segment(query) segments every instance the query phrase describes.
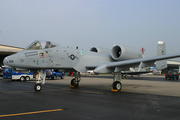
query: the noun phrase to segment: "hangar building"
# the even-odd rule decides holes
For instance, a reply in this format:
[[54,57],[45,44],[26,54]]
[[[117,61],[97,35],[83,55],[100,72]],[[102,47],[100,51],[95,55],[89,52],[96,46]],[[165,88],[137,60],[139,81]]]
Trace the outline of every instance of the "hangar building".
[[6,56],[19,52],[23,50],[25,48],[16,47],[5,45],[0,44],[0,65],[4,64],[3,63],[3,60]]

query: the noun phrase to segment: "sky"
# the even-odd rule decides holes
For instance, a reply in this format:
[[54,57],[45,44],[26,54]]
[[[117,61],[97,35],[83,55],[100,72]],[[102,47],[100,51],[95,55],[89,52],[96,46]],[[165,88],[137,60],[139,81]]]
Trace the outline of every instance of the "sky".
[[79,46],[79,49],[88,50],[93,47],[98,46],[112,49],[113,45],[123,45],[133,47],[139,50],[143,47],[145,48],[145,57],[155,56],[156,54],[158,41],[164,41],[166,45],[166,50],[167,54],[176,53],[180,52],[180,0],[0,0],[0,44],[26,48],[25,47],[36,40],[47,40],[52,41],[62,46],[69,46],[74,47]]

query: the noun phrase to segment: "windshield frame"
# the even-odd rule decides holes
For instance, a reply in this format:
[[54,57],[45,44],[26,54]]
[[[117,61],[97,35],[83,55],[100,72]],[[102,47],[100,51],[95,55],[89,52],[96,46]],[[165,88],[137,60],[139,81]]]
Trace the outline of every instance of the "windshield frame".
[[[50,41],[44,40],[37,40],[35,41],[25,48],[24,50],[35,50],[48,49],[60,46],[58,44]],[[38,43],[41,45],[39,46],[35,45]],[[33,46],[35,47],[32,47]],[[39,48],[38,49],[38,47],[39,47]]]

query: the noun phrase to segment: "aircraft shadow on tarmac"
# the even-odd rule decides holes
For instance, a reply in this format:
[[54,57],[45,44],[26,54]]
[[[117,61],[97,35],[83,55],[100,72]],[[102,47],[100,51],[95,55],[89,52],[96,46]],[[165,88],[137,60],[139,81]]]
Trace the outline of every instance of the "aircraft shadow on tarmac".
[[[149,76],[143,75],[139,77],[135,76],[131,77],[133,76],[128,76],[128,79],[122,79],[123,81],[126,80],[138,80],[142,81],[140,80],[145,81],[153,81],[168,82],[180,82],[179,80],[167,79],[166,80],[164,76],[154,75],[150,76],[152,75]],[[88,75],[90,76],[86,76],[86,78],[99,78],[108,79],[112,80],[113,76],[114,75]],[[4,81],[2,82],[29,82],[27,81],[16,80],[6,79],[0,78],[2,80]],[[54,81],[59,81],[64,80],[66,79],[66,75],[64,79],[58,78],[53,80],[51,79],[46,78],[46,80],[51,81],[51,80]],[[36,78],[29,80],[31,81],[37,81],[34,79]],[[83,78],[85,77],[81,77],[82,82],[83,80]]]

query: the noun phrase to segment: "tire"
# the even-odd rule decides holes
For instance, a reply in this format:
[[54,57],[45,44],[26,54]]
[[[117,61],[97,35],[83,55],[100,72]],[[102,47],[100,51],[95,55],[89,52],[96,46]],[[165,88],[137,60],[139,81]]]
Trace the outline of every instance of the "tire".
[[34,89],[36,92],[40,92],[42,89],[42,88],[41,84],[35,84]]
[[119,90],[118,91],[122,89],[122,85],[121,82],[117,81],[113,83],[113,89]]
[[28,76],[27,75],[25,79],[27,80],[25,81],[28,81],[30,80],[30,77]]
[[71,80],[71,86],[72,84],[75,88],[76,87],[80,84],[79,83],[75,83],[75,78]]
[[74,85],[75,78],[71,80],[71,85]]
[[20,78],[21,81],[24,81],[25,79],[22,75]]
[[176,79],[177,81],[179,77],[176,77]]

